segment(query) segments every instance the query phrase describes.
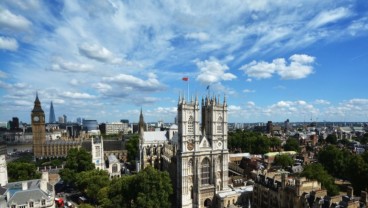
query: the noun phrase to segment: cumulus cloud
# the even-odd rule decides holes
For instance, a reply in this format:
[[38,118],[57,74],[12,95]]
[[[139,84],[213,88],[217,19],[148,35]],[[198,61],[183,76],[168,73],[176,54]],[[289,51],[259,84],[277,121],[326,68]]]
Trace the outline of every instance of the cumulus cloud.
[[54,57],[54,61],[48,69],[49,70],[53,71],[66,72],[88,72],[93,70],[93,68],[91,65],[87,64],[79,63],[75,62],[67,61],[59,57],[55,58]]
[[201,42],[209,40],[209,35],[206,33],[202,32],[199,32],[195,33],[189,33],[185,35],[186,40],[187,39],[191,39],[201,41]]
[[244,71],[247,76],[252,77],[258,79],[262,79],[271,78],[274,74],[278,74],[282,79],[300,79],[304,78],[313,73],[313,66],[312,66],[315,61],[315,57],[303,54],[294,54],[289,58],[290,64],[283,58],[279,58],[275,59],[271,62],[267,62],[261,61],[262,62],[253,61],[240,67],[240,70]]
[[16,39],[7,37],[0,36],[0,49],[2,49],[12,51],[16,51],[18,48],[18,43]]
[[117,58],[113,53],[104,47],[100,46],[96,44],[89,44],[85,43],[79,46],[79,53],[82,55],[87,57],[88,58],[96,60],[102,62],[116,64],[120,64],[124,61],[120,58]]
[[211,59],[203,61],[197,60],[195,62],[199,70],[199,74],[196,79],[197,80],[203,83],[213,83],[223,81],[227,81],[232,80],[237,78],[234,74],[230,73],[226,73],[226,71],[230,69],[227,65],[221,64],[218,60],[214,58],[209,58]]
[[0,7],[0,27],[7,28],[11,30],[15,30],[18,31],[23,30],[27,30],[32,24],[29,20],[24,17],[23,16],[14,14],[8,10]]

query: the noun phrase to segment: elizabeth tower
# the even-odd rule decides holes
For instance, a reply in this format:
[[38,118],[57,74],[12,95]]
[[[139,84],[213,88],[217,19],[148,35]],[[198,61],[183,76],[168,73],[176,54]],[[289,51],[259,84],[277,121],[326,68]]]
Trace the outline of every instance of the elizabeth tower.
[[34,157],[37,158],[41,158],[44,154],[44,145],[46,140],[45,125],[45,115],[43,110],[42,109],[41,104],[38,97],[38,94],[36,94],[36,98],[34,102],[34,107],[31,114],[32,129],[33,135],[33,149]]

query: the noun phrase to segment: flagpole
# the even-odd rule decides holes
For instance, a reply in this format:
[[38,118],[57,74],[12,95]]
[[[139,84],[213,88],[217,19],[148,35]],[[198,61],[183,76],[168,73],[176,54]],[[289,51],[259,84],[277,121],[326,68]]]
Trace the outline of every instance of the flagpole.
[[188,96],[187,99],[188,103],[190,101],[189,96],[189,80],[188,78],[187,85],[187,92]]

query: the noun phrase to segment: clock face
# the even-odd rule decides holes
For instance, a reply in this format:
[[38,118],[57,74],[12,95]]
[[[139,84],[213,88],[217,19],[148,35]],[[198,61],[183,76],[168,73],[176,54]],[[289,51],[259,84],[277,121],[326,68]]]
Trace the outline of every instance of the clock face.
[[39,117],[37,116],[36,115],[33,119],[33,121],[37,121],[35,122],[39,121]]

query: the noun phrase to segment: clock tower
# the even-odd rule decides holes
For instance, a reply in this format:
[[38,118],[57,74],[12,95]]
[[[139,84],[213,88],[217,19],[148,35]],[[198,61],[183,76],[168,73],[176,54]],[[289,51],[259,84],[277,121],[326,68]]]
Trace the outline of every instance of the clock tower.
[[38,94],[37,92],[36,97],[36,98],[34,102],[34,107],[31,114],[31,119],[33,138],[33,150],[34,156],[37,160],[37,158],[42,158],[44,154],[44,145],[46,141],[45,124],[45,115],[43,109],[42,111],[41,103],[38,98]]

